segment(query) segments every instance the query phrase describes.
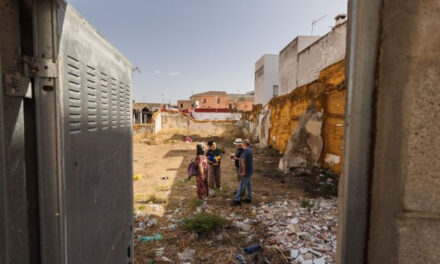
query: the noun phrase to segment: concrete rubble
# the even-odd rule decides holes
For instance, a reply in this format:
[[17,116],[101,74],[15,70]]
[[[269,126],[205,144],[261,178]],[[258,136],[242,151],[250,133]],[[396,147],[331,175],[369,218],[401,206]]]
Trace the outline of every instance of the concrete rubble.
[[253,239],[257,235],[254,231],[253,225],[260,224],[266,229],[267,239],[260,238],[260,242],[262,242],[266,249],[271,248],[285,252],[286,258],[293,263],[309,264],[316,264],[335,263],[337,226],[337,199],[309,199],[306,208],[301,207],[302,201],[281,200],[274,203],[262,204],[258,207],[253,207],[253,212],[257,217],[254,219],[238,217],[231,213],[227,218],[233,221],[233,225],[238,228],[243,235],[246,235],[249,241]]

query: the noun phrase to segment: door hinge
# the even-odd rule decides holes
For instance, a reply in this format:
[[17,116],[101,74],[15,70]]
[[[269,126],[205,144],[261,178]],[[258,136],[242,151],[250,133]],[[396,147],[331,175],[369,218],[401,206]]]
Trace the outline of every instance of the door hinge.
[[17,71],[10,73],[4,73],[6,95],[11,96],[16,96],[20,97],[29,96],[31,82],[31,78],[57,78],[57,64],[52,59],[48,59],[36,57],[23,56],[20,62],[17,63]]

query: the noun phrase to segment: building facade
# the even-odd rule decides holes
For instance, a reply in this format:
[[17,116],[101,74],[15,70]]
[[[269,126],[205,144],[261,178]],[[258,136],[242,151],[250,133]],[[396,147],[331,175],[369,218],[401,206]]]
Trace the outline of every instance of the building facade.
[[279,56],[271,54],[265,54],[255,63],[255,67],[254,98],[254,104],[264,104],[268,103],[271,98],[278,95],[279,75]]
[[187,110],[194,109],[195,107],[195,102],[192,100],[178,100],[177,102],[177,106],[179,110]]
[[321,37],[319,36],[298,36],[293,40],[284,48],[280,51],[279,58],[279,95],[286,94],[293,90],[297,87],[297,79],[298,57],[298,53],[299,53],[311,44],[316,41]]
[[335,25],[332,30],[322,37],[316,36],[299,36],[290,43],[284,49],[280,51],[279,58],[279,78],[280,82],[279,91],[279,95],[287,94],[299,87],[312,82],[318,79],[321,70],[345,58],[347,26],[345,18],[345,15],[339,15],[336,19]]
[[190,100],[194,102],[194,104],[195,108],[229,108],[228,99],[228,95],[226,92],[222,91],[209,91],[207,92],[195,94],[190,97]]

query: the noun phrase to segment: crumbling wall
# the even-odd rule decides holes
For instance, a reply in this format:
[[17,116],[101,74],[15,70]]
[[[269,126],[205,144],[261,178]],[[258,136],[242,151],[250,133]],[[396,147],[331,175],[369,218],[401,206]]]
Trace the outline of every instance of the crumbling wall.
[[298,121],[294,132],[289,142],[284,156],[280,161],[279,168],[284,171],[286,171],[292,167],[310,167],[317,166],[321,155],[323,144],[323,140],[321,136],[322,132],[322,112],[319,112],[314,105],[311,105]]
[[344,134],[345,104],[346,91],[345,86],[344,61],[340,61],[320,71],[318,80],[303,86],[299,87],[288,94],[274,98],[269,103],[257,116],[253,122],[256,128],[258,134],[258,138],[262,147],[269,146],[285,154],[290,152],[293,143],[289,145],[300,120],[307,110],[313,107],[316,111],[321,113],[322,117],[321,135],[322,141],[322,150],[317,158],[319,165],[331,169],[337,173],[341,173],[342,163],[342,150]]
[[237,121],[233,120],[224,121],[212,120],[211,121],[205,120],[196,120],[185,114],[180,112],[170,111],[161,111],[155,118],[160,121],[161,132],[164,133],[170,132],[171,133],[181,133],[189,135],[208,136],[226,136],[231,137],[238,136],[242,134],[241,127]]

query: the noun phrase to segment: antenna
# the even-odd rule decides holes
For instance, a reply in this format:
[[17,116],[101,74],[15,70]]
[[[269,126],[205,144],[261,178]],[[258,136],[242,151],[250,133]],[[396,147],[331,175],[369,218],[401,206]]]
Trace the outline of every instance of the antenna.
[[324,18],[328,16],[326,15],[323,16],[313,21],[312,24],[311,35],[313,35],[313,31],[315,24]]

